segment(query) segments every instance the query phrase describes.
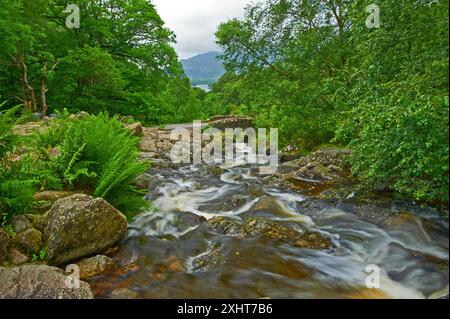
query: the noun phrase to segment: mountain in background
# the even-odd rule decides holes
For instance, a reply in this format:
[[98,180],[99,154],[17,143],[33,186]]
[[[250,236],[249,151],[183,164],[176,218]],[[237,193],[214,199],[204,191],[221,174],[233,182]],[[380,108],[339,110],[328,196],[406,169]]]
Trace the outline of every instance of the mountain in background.
[[206,53],[200,54],[188,59],[182,59],[181,63],[187,76],[190,78],[194,86],[199,85],[205,84],[209,85],[216,81],[223,75],[225,71],[222,63],[218,60],[218,56],[222,53],[218,52],[208,52]]

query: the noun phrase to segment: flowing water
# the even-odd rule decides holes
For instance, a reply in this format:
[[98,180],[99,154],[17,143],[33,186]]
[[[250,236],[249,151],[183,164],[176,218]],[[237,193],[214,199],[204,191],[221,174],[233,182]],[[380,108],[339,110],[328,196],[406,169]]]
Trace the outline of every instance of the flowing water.
[[[302,190],[280,189],[267,186],[258,175],[254,166],[227,166],[219,173],[209,167],[192,165],[174,169],[153,169],[148,173],[151,177],[151,187],[148,193],[148,200],[153,202],[158,211],[141,214],[130,224],[128,234],[114,258],[116,269],[112,272],[89,280],[99,298],[107,298],[126,288],[131,297],[142,298],[440,298],[448,295],[448,258],[449,254],[448,219],[433,209],[420,207],[412,203],[389,199],[375,199],[363,202],[348,200],[327,200],[302,194]],[[247,239],[236,239],[200,226],[203,218],[209,219],[215,216],[225,216],[240,221],[255,217],[269,218],[296,228],[306,228],[330,238],[333,246],[327,250],[304,249],[276,240],[268,240],[260,236]],[[365,285],[369,275],[376,275],[374,264],[380,269],[379,289],[370,289]]]

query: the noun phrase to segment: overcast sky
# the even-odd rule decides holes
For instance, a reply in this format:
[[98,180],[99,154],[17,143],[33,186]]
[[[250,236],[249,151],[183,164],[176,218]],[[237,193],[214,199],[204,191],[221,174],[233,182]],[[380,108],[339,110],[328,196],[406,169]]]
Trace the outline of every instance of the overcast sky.
[[180,58],[185,59],[200,53],[219,50],[215,42],[215,33],[220,22],[236,17],[242,17],[244,13],[244,6],[252,1],[250,0],[153,0],[158,12],[168,27],[176,34],[177,40],[175,48]]

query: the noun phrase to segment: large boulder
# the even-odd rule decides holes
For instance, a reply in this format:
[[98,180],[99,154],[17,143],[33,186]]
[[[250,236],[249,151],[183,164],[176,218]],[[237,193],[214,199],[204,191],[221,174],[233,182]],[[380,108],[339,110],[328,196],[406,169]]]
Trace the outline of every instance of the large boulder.
[[123,214],[101,198],[94,198],[90,196],[82,194],[77,194],[56,201],[52,207],[46,214],[45,219],[44,234],[47,244],[47,256],[49,264],[54,265],[62,265],[81,258],[91,256],[102,252],[114,246],[125,237],[127,229],[127,219]]
[[80,281],[80,288],[71,288],[70,285],[67,285],[68,279],[67,275],[60,269],[42,265],[29,265],[16,268],[0,268],[0,299],[93,299],[93,294],[91,288],[87,283]]

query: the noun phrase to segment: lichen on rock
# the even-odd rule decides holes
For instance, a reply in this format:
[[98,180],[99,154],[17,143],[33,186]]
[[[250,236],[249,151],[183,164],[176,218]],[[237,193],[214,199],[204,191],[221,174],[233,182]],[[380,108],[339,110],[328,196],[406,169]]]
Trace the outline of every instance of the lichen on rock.
[[123,214],[101,198],[94,198],[90,196],[81,194],[77,194],[69,197],[58,200],[46,214],[44,218],[44,234],[47,244],[47,255],[49,264],[54,265],[59,265],[67,263],[74,260],[100,253],[115,245],[125,237],[127,229],[127,219]]

